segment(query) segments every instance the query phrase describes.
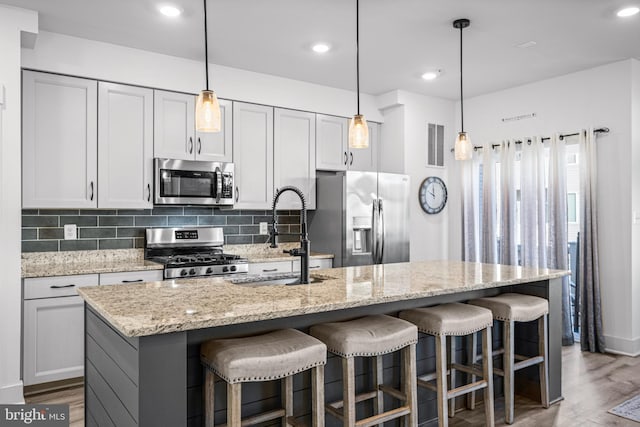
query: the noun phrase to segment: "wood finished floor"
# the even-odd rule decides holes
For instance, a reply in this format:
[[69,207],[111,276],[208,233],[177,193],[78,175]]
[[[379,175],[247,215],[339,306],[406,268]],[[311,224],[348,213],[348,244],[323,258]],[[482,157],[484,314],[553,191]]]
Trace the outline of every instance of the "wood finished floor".
[[[640,357],[633,358],[623,356],[582,353],[577,346],[563,348],[563,390],[564,400],[548,409],[541,408],[539,403],[523,397],[516,396],[515,419],[514,427],[568,427],[617,426],[640,427],[639,423],[607,413],[607,410],[640,393]],[[71,427],[84,427],[83,400],[83,387],[75,387],[63,390],[30,396],[26,398],[27,403],[70,404]],[[450,427],[467,427],[484,425],[483,407],[479,406],[473,411],[460,411],[449,422]],[[498,399],[495,404],[496,426],[504,426],[503,399]]]

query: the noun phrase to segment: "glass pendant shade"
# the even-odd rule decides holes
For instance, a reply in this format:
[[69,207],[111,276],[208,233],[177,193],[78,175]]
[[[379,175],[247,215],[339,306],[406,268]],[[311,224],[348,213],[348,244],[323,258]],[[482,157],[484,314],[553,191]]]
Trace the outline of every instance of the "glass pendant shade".
[[369,148],[369,129],[365,118],[362,114],[357,114],[350,120],[349,131],[349,148]]
[[197,99],[195,115],[196,115],[196,130],[200,132],[219,132],[221,129],[221,115],[220,106],[216,94],[210,90],[202,90]]
[[469,138],[466,132],[459,132],[455,142],[455,160],[468,160],[472,159],[473,147]]

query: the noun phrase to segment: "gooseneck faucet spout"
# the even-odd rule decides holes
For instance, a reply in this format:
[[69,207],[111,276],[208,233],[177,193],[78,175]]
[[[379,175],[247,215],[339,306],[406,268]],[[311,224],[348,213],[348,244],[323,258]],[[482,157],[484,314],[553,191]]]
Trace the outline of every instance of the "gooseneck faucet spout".
[[292,186],[284,186],[277,190],[273,200],[272,211],[272,228],[270,231],[270,247],[274,248],[278,248],[278,235],[286,233],[279,233],[277,229],[277,217],[276,206],[281,194],[287,191],[291,191],[297,194],[301,201],[302,206],[300,216],[301,229],[299,234],[300,238],[301,247],[293,249],[289,251],[283,251],[293,256],[299,256],[301,259],[301,269],[300,284],[309,284],[309,266],[310,242],[308,238],[307,225],[306,200],[304,195],[299,188]]

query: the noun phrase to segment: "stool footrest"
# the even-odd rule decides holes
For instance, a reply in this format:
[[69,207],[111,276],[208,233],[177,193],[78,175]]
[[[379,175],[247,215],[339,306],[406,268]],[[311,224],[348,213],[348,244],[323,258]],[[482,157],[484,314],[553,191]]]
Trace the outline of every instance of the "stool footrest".
[[471,367],[471,366],[462,365],[455,363],[451,365],[453,369],[461,371],[469,374],[474,375],[481,377],[483,377],[483,373],[481,369],[476,368],[475,366]]
[[292,427],[306,427],[306,424],[302,423],[298,421],[292,416],[288,416],[286,420],[288,425]]
[[406,402],[407,398],[406,394],[392,387],[387,386],[383,385],[379,385],[379,390],[393,397],[398,400],[403,401],[401,402]]
[[[377,391],[369,391],[371,392],[367,392],[359,394],[355,396],[355,403],[357,403],[371,399],[376,397],[377,395]],[[341,408],[345,405],[343,400],[339,400],[339,401],[332,402],[327,404],[326,406],[337,410]]]
[[[267,412],[251,417],[246,418],[241,421],[241,426],[244,427],[252,426],[258,424],[278,418],[285,417],[285,409],[278,409]],[[223,424],[219,427],[227,427],[227,424]]]
[[418,378],[417,381],[417,385],[420,387],[426,388],[431,390],[437,392],[437,388],[436,385],[430,383],[429,381],[431,381],[434,379],[430,380],[424,380],[420,378]]
[[534,365],[542,363],[544,361],[544,357],[542,356],[536,356],[521,361],[514,364],[514,371],[515,371]]
[[410,409],[409,406],[403,406],[396,409],[390,410],[378,415],[373,416],[359,421],[356,421],[355,426],[358,427],[369,427],[383,423],[406,415],[410,413]]
[[447,392],[447,399],[449,399],[462,395],[481,389],[486,388],[487,386],[487,381],[483,380],[478,381],[474,382],[452,389]]

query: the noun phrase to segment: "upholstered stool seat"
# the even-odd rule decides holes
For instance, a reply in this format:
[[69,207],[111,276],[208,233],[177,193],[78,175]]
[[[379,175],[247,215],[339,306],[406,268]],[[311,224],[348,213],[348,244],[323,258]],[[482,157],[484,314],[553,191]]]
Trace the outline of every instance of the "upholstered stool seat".
[[[514,293],[505,293],[495,297],[475,299],[468,302],[473,305],[486,308],[492,311],[494,319],[504,322],[503,335],[503,341],[504,347],[493,352],[493,356],[503,354],[503,369],[494,369],[494,373],[504,377],[505,401],[505,422],[511,424],[514,420],[514,372],[520,369],[537,364],[539,368],[540,390],[542,404],[545,408],[549,408],[548,385],[548,337],[547,328],[549,308],[547,299],[534,296]],[[515,354],[514,347],[514,322],[528,322],[538,320],[538,354],[532,357]],[[475,361],[477,357],[474,346],[470,345],[470,358]],[[469,407],[473,407],[475,403],[473,396],[469,399]]]
[[[297,330],[287,329],[251,337],[211,340],[201,345],[201,361],[206,368],[205,396],[206,404],[205,415],[207,427],[214,426],[214,388],[215,374],[227,383],[227,426],[232,427],[251,425],[281,417],[288,421],[293,417],[293,390],[292,381],[293,375],[311,369],[312,375],[313,426],[324,426],[324,412],[322,408],[324,401],[324,366],[326,362],[326,345],[320,341]],[[284,379],[283,396],[283,408],[246,419],[241,419],[241,383],[277,380]]]
[[[416,326],[404,320],[384,315],[374,315],[349,321],[315,325],[310,328],[310,334],[324,342],[330,352],[341,357],[343,366],[343,400],[330,403],[325,406],[327,412],[342,420],[345,427],[368,426],[379,424],[398,418],[405,417],[407,426],[417,426],[416,377],[415,370],[416,346],[418,335]],[[374,375],[375,391],[355,395],[355,373],[354,357],[376,357]],[[398,351],[402,351],[402,391],[385,386],[382,382],[382,355]],[[356,421],[356,403],[374,398],[376,414],[365,419]],[[384,412],[383,393],[388,393],[403,403],[401,407]]]
[[[483,358],[482,372],[471,366],[466,366],[455,362],[455,340],[449,338],[449,352],[447,348],[447,337],[464,336],[482,331],[483,337],[483,354],[491,354],[491,331],[493,320],[491,310],[459,303],[452,303],[430,307],[407,310],[400,313],[399,317],[415,324],[420,332],[434,336],[436,341],[436,372],[418,376],[417,385],[437,391],[438,425],[442,427],[448,426],[448,417],[455,414],[455,398],[460,395],[466,394],[480,389],[484,389],[485,409],[485,422],[487,426],[494,426],[493,394],[492,361],[490,357]],[[470,384],[456,387],[456,369],[471,374],[475,377]],[[451,385],[447,386],[447,374]],[[483,378],[476,381],[477,375]],[[431,382],[436,379],[435,387]],[[446,408],[449,402],[450,408]]]

